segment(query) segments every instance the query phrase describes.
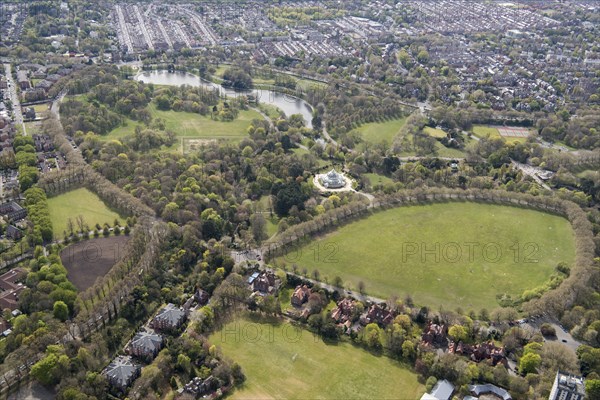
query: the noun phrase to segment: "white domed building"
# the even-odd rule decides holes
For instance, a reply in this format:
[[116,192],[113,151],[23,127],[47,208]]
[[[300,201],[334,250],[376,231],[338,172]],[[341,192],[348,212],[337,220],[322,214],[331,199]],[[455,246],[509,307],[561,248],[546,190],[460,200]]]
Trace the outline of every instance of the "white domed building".
[[327,189],[338,189],[343,187],[346,185],[346,181],[343,175],[339,174],[334,168],[326,174],[320,176],[319,179],[320,183]]
[[353,180],[346,176],[342,173],[338,173],[335,169],[331,169],[329,172],[322,174],[318,174],[314,176],[313,181],[314,186],[320,191],[324,193],[334,192],[353,191]]

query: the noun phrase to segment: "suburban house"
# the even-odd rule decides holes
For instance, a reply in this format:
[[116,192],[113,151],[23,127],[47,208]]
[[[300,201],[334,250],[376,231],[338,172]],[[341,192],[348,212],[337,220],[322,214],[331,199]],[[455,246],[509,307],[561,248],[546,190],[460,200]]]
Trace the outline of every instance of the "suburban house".
[[17,283],[26,277],[27,272],[19,268],[15,268],[0,276],[0,289],[2,289],[2,293],[0,293],[0,308],[3,309],[7,308],[13,311],[18,309],[18,301],[20,293],[26,288],[22,283]]
[[0,204],[0,215],[6,216],[10,220],[14,222],[23,219],[27,216],[27,210],[12,200],[11,202],[4,203]]
[[142,331],[136,334],[131,341],[128,348],[128,354],[148,360],[154,359],[162,347],[165,339],[159,334]]
[[6,290],[15,289],[17,286],[17,282],[21,281],[27,277],[27,271],[21,268],[16,267],[12,269],[4,274],[0,275],[0,288]]
[[21,239],[24,235],[22,231],[17,227],[11,224],[7,226],[6,231],[6,237],[7,237],[15,241]]
[[198,397],[204,396],[213,392],[219,388],[219,381],[212,375],[204,379],[197,377],[194,378],[184,386],[183,390]]
[[46,135],[37,134],[33,134],[32,137],[33,138],[35,147],[37,152],[48,152],[54,150],[54,144],[50,136]]
[[496,347],[492,341],[487,342],[475,345],[466,344],[462,342],[455,343],[457,342],[450,341],[448,345],[448,353],[462,355],[468,357],[475,362],[480,362],[486,360],[490,360],[494,366],[499,363],[507,367],[508,365],[504,348]]
[[511,395],[504,389],[489,383],[488,384],[478,385],[469,385],[469,390],[472,396],[477,396],[474,398],[478,399],[480,396],[487,395],[491,395],[495,396],[500,399],[505,400],[512,400]]
[[311,293],[311,289],[306,285],[298,285],[295,289],[291,297],[291,304],[297,307],[301,306],[308,301],[308,299]]
[[279,285],[279,280],[272,271],[263,271],[258,274],[252,281],[251,286],[253,292],[258,292],[263,295],[272,294],[276,293],[278,289]]
[[356,310],[356,305],[354,300],[350,298],[345,298],[337,302],[337,307],[332,310],[331,316],[334,321],[339,324],[343,324],[348,321],[352,322],[351,321]]
[[27,71],[25,70],[21,70],[17,71],[17,84],[20,86],[21,90],[25,90],[29,88],[30,86],[29,77],[28,79]]
[[173,330],[178,328],[185,320],[186,316],[184,310],[181,309],[170,303],[165,307],[161,309],[151,322],[152,327],[159,330]]
[[549,400],[583,400],[585,397],[585,381],[583,377],[569,374],[570,373],[564,373],[558,370],[550,393]]
[[446,325],[442,324],[435,324],[430,321],[427,326],[422,335],[421,340],[421,344],[425,346],[445,346],[447,343],[447,337],[448,329]]
[[36,116],[36,113],[34,108],[32,107],[28,107],[24,108],[23,116],[25,120],[30,120],[28,121],[35,120]]
[[394,316],[392,312],[383,306],[376,304],[372,304],[369,308],[366,315],[362,316],[360,321],[362,325],[366,325],[374,322],[380,325],[384,326],[389,324],[394,321]]
[[111,386],[117,390],[123,392],[127,389],[140,374],[141,370],[140,366],[134,363],[131,357],[127,356],[118,356],[109,364],[103,372]]
[[198,289],[194,295],[195,299],[200,306],[203,306],[207,304],[210,298],[210,297],[209,293],[202,289]]
[[450,400],[455,390],[455,387],[449,381],[445,380],[440,380],[442,381],[438,381],[432,389],[430,393],[425,393],[419,400]]

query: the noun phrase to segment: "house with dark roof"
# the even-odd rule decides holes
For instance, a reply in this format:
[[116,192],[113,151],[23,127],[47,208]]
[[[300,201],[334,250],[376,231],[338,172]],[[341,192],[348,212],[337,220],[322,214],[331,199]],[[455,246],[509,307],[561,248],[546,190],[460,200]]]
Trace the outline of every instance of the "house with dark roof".
[[17,72],[17,82],[21,89],[24,90],[28,89],[30,86],[28,75],[26,70],[20,70],[18,71]]
[[141,372],[141,368],[138,364],[134,363],[131,357],[127,356],[119,356],[114,359],[106,368],[103,372],[111,386],[118,391],[125,392],[127,389],[140,374]]
[[197,377],[194,378],[184,386],[183,391],[194,395],[197,397],[203,396],[211,393],[215,391],[219,388],[219,381],[212,375],[204,379]]
[[16,241],[17,240],[21,239],[24,235],[22,231],[14,225],[11,224],[7,226],[6,231],[6,236],[11,239]]
[[129,354],[143,359],[149,361],[156,357],[164,344],[164,338],[159,334],[142,331],[136,334],[131,340],[127,350]]
[[362,325],[366,325],[374,322],[380,325],[384,326],[390,324],[394,320],[394,316],[392,312],[383,306],[376,304],[372,304],[369,308],[366,314],[362,316],[360,321]]
[[14,222],[23,219],[27,216],[27,210],[22,207],[14,201],[9,202],[0,204],[0,215],[6,216],[10,220]]
[[442,324],[435,324],[430,321],[427,326],[422,335],[421,339],[421,343],[426,346],[445,346],[447,343],[447,337],[448,329],[446,325]]
[[209,293],[202,289],[198,289],[194,295],[195,299],[200,306],[203,306],[207,304],[210,298],[210,297]]
[[490,360],[493,366],[498,364],[502,364],[506,367],[508,367],[508,361],[506,358],[506,353],[504,348],[497,347],[492,341],[474,345],[467,344],[462,342],[456,342],[450,341],[448,345],[448,352],[452,354],[462,355],[468,357],[473,361],[477,363],[486,360]]
[[152,327],[159,330],[167,331],[171,331],[177,329],[185,321],[186,317],[185,311],[181,309],[170,303],[165,307],[161,309],[151,322]]

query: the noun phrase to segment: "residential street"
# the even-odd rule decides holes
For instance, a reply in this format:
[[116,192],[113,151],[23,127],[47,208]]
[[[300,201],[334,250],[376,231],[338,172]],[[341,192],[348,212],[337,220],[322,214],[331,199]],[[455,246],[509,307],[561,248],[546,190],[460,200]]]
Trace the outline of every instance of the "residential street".
[[8,91],[11,103],[12,103],[14,116],[15,124],[22,125],[23,135],[27,136],[26,128],[23,119],[20,103],[17,92],[17,87],[15,82],[12,76],[12,69],[10,63],[5,63],[4,66],[6,78],[8,82]]

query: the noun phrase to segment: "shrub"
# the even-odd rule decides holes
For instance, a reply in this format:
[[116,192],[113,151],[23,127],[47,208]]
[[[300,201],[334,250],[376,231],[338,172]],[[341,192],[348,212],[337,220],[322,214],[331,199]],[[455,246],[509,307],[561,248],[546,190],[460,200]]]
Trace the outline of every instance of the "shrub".
[[542,334],[543,335],[549,337],[556,337],[556,331],[554,327],[548,323],[545,323],[541,325],[540,330]]

